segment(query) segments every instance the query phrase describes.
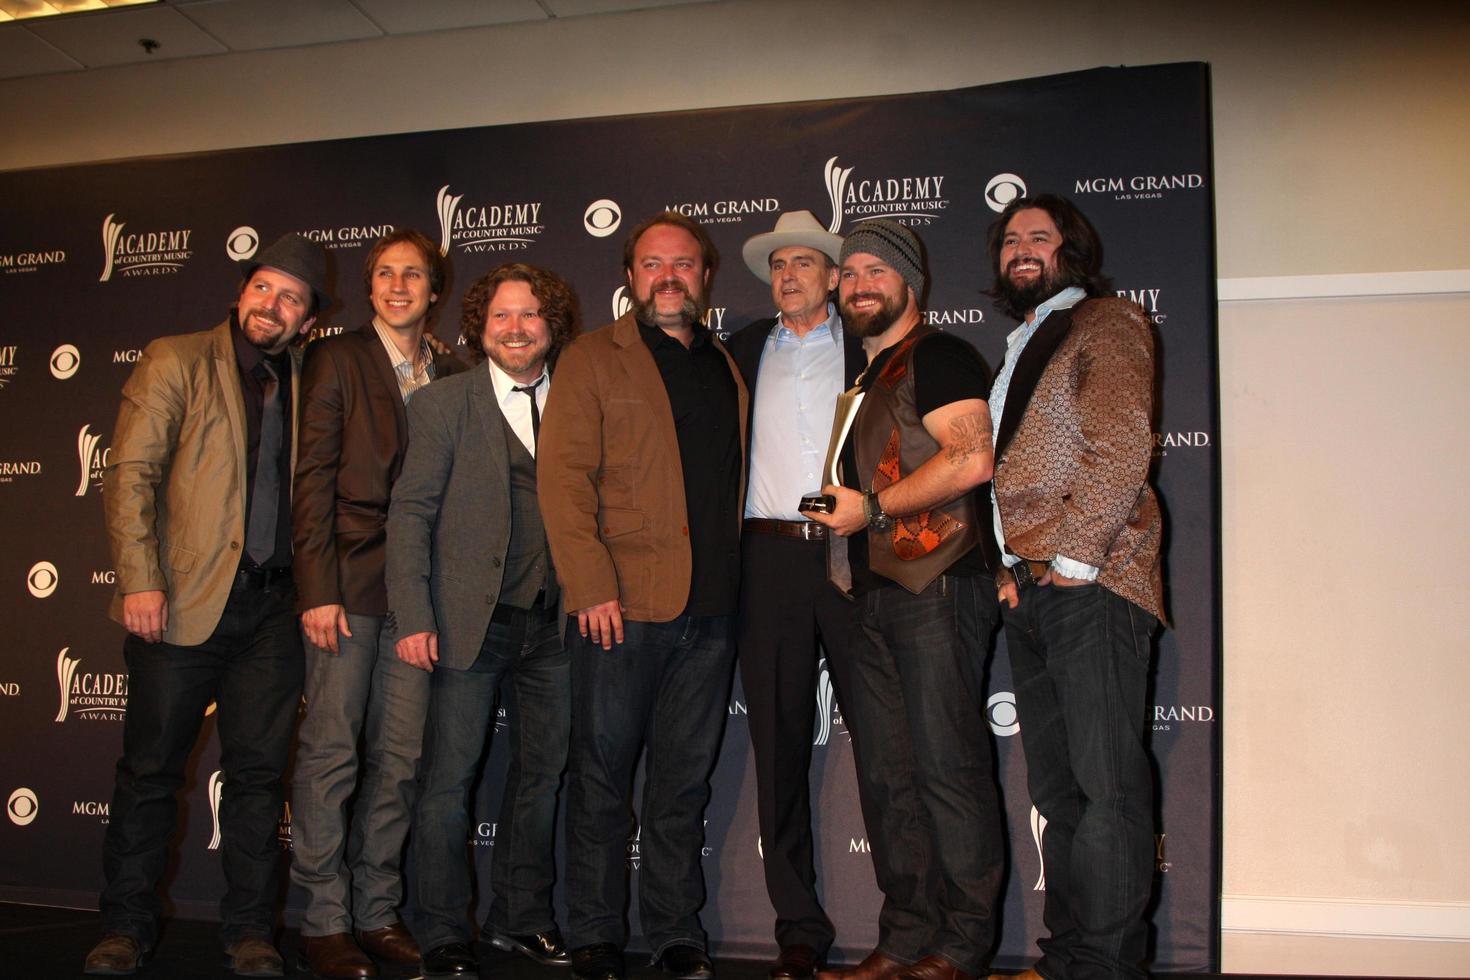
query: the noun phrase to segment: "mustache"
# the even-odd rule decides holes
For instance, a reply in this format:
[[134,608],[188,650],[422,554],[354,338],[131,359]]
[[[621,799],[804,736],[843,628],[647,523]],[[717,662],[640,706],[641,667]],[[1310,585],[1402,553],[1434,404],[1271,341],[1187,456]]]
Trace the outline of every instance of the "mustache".
[[1007,265],[1005,269],[1006,274],[1011,274],[1022,264],[1035,264],[1043,274],[1046,270],[1045,263],[1038,259],[1017,257],[1011,260]]
[[850,305],[856,302],[869,300],[877,302],[882,305],[885,301],[885,297],[880,293],[864,292],[862,293],[854,293],[849,296],[845,302],[845,305]]

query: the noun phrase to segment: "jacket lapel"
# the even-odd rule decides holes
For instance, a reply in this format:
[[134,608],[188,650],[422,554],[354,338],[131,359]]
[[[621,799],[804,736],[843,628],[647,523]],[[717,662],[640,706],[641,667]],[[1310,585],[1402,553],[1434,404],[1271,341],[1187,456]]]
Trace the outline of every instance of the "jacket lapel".
[[468,434],[489,451],[470,455],[480,457],[480,462],[489,472],[489,485],[508,489],[510,484],[509,471],[509,451],[504,418],[499,406],[489,367],[483,363],[471,369],[475,373],[467,390],[471,401],[470,422],[477,430]]
[[[238,364],[234,354],[230,322],[227,320],[214,329],[212,359],[217,381],[224,396],[225,407],[230,426],[237,469],[237,492],[242,508],[247,497],[246,478],[246,442],[245,409]],[[293,358],[293,405],[297,404],[295,397],[297,372]],[[295,425],[292,429],[294,464],[294,451]]]
[[397,443],[401,447],[407,444],[407,425],[406,410],[400,391],[397,378],[387,351],[373,324],[370,322],[358,331],[358,336],[366,348],[365,352],[379,382],[392,396],[391,400],[394,407]]
[[1053,355],[1070,330],[1072,310],[1053,310],[1024,348],[1014,370],[1006,394],[1005,403],[994,449],[995,458],[999,460],[1021,423],[1041,376]]

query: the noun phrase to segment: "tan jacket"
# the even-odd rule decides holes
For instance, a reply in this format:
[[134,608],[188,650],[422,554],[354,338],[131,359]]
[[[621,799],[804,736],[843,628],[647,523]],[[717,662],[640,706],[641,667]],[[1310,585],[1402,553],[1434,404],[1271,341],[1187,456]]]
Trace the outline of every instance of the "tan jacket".
[[[244,402],[228,320],[208,331],[156,339],[147,346],[127,381],[103,479],[105,515],[118,586],[108,614],[121,624],[123,594],[162,589],[168,600],[168,626],[162,640],[180,646],[195,646],[207,640],[218,624],[239,565],[244,539],[246,485]],[[299,406],[299,357],[292,355],[292,407]],[[291,458],[294,471],[297,425],[292,424]]]
[[[674,420],[662,377],[631,313],[605,327],[580,337],[559,356],[555,382],[542,419],[538,452],[538,486],[542,515],[568,612],[619,598],[629,620],[664,623],[679,615],[687,604],[692,568],[682,468]],[[745,443],[749,393],[729,353],[715,340],[728,362],[738,390],[742,447]],[[744,501],[745,463],[742,457],[739,500]]]
[[999,429],[994,485],[1008,550],[1021,557],[1046,563],[1059,554],[1100,568],[1098,583],[1164,620],[1160,552],[1162,521],[1159,505],[1148,478],[1152,455],[1154,348],[1149,318],[1134,304],[1111,297],[1083,301],[1070,311],[1070,319],[1053,312],[1025,347],[1013,375]]

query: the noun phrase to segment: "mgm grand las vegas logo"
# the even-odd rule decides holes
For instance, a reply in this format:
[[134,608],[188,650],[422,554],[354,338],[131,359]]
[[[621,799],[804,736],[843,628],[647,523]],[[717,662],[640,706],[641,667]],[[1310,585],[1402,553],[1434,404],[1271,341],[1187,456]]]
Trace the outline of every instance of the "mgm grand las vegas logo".
[[101,225],[105,259],[99,282],[109,282],[115,273],[121,277],[150,276],[176,274],[193,255],[190,243],[192,229],[182,229],[125,233],[126,222],[115,221],[116,214],[108,214]]
[[80,670],[81,658],[69,656],[69,646],[59,652],[57,660],[57,675],[60,699],[59,709],[54,721],[60,724],[73,716],[84,720],[123,721],[126,713],[128,697],[128,674],[124,672],[114,673],[94,673]]
[[454,247],[468,253],[484,253],[526,251],[546,229],[540,218],[541,202],[464,204],[464,195],[452,195],[449,184],[439,189],[436,199],[436,207],[441,229],[440,252],[447,256]]
[[932,224],[950,205],[944,194],[945,175],[903,175],[868,177],[854,166],[842,167],[834,155],[823,166],[823,180],[833,213],[829,231],[838,234],[845,220],[854,223],[880,218],[889,219],[908,226],[919,227]]

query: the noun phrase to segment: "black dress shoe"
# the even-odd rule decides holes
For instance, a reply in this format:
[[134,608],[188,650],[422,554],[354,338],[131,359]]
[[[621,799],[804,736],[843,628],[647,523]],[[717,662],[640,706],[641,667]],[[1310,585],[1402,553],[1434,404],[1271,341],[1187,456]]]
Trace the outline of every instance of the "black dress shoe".
[[813,947],[805,944],[792,944],[781,948],[779,956],[771,964],[767,975],[773,980],[810,980],[821,965],[821,957]]
[[563,937],[558,928],[554,927],[545,932],[523,935],[513,935],[497,932],[492,933],[488,941],[494,947],[503,951],[520,953],[544,965],[557,966],[567,966],[571,964],[571,959],[567,951]]
[[662,971],[674,980],[713,980],[714,970],[712,963],[704,950],[694,946],[681,944],[668,947],[658,958],[657,964]]
[[610,943],[598,943],[571,950],[570,957],[573,975],[578,980],[625,980],[626,976],[622,951],[617,945]]
[[421,961],[422,971],[425,977],[477,977],[479,972],[478,960],[471,946],[467,942],[457,941],[439,945],[423,954]]

